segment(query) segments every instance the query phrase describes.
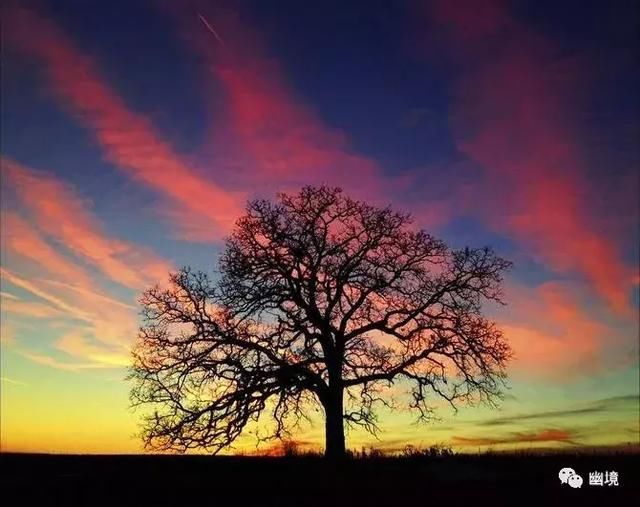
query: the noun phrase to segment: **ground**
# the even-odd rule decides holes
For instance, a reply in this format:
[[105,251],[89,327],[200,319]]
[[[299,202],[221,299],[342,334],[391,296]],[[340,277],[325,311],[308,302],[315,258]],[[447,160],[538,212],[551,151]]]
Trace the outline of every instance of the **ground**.
[[[427,505],[534,505],[544,500],[550,505],[578,506],[591,505],[631,505],[631,500],[640,498],[640,455],[636,453],[537,455],[520,454],[490,455],[459,455],[435,458],[377,458],[353,459],[340,463],[329,463],[320,458],[290,457],[281,458],[269,457],[156,456],[77,456],[16,454],[2,453],[0,457],[2,468],[0,483],[3,500],[12,499],[12,505],[187,505],[191,503],[210,506],[310,506]],[[620,486],[589,486],[588,477],[591,471],[617,471]],[[558,473],[563,467],[572,467],[585,481],[578,490],[560,483]]]

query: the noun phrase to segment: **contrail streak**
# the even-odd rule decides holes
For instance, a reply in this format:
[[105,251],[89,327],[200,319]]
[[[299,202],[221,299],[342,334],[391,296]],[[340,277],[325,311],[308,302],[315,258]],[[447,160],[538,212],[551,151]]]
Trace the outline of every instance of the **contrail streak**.
[[204,16],[199,13],[198,14],[199,18],[205,26],[223,46],[225,46],[224,42],[215,30],[206,19]]

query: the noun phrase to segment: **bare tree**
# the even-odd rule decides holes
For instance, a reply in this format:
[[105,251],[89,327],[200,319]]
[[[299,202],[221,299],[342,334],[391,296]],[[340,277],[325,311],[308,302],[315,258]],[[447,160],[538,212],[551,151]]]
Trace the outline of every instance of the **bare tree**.
[[487,301],[501,302],[502,273],[511,265],[487,248],[453,250],[423,231],[412,230],[410,216],[345,197],[339,189],[306,187],[297,195],[280,194],[276,203],[264,200],[252,201],[227,241],[216,279],[186,268],[172,275],[170,288],[152,287],[141,298],[145,323],[140,332],[130,376],[134,383],[132,398],[134,405],[152,405],[144,421],[143,439],[149,448],[183,450],[196,447],[215,452],[231,445],[247,425],[264,413],[274,424],[267,437],[281,438],[307,414],[311,404],[319,403],[325,412],[326,456],[340,457],[345,453],[344,422],[376,431],[375,406],[386,401],[383,389],[402,379],[412,395],[410,405],[425,420],[432,414],[431,398],[442,398],[455,407],[458,402],[495,402],[501,395],[510,348],[499,329],[482,315],[482,304]]

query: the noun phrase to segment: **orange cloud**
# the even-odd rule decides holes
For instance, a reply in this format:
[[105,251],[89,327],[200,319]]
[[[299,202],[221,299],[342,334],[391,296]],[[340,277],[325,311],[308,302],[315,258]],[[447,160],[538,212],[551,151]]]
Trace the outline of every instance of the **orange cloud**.
[[81,363],[60,361],[48,355],[24,351],[20,351],[20,354],[33,362],[59,369],[71,371],[76,371],[92,369],[100,369],[110,366],[98,363]]
[[[66,333],[55,345],[57,350],[75,358],[76,362],[60,360],[49,355],[25,349],[19,338],[11,340],[11,345],[19,353],[32,360],[52,367],[72,370],[109,367],[122,367],[129,362],[129,347],[137,332],[137,314],[136,307],[105,294],[82,264],[58,251],[59,245],[96,268],[112,280],[128,287],[139,289],[166,278],[173,266],[149,250],[107,235],[89,209],[87,203],[79,198],[71,187],[46,174],[35,172],[3,157],[2,162],[3,181],[9,183],[38,226],[38,230],[14,212],[8,211],[2,213],[3,249],[17,255],[19,260],[28,259],[46,270],[48,278],[19,275],[7,269],[1,268],[2,280],[30,293],[39,300],[34,301],[3,297],[2,311],[10,318],[15,315],[50,319],[52,328],[73,328],[73,334]],[[40,230],[56,241],[56,249],[45,239]]]
[[114,367],[126,367],[131,363],[130,356],[127,351],[117,347],[108,347],[103,344],[99,344],[93,343],[85,337],[75,333],[64,335],[56,344],[56,348],[72,356],[89,360],[95,364],[110,365]]
[[16,213],[3,210],[0,218],[2,243],[3,247],[23,258],[28,259],[45,268],[48,272],[53,273],[82,285],[91,285],[90,277],[83,269],[60,254],[31,226]]
[[49,293],[41,288],[36,284],[4,268],[0,268],[0,277],[9,282],[15,286],[25,290],[42,299],[50,303],[66,313],[70,317],[81,320],[88,320],[89,318],[87,314],[79,308],[68,303],[62,299],[54,295]]
[[23,7],[12,5],[4,10],[5,21],[4,40],[7,45],[36,60],[43,65],[53,90],[85,126],[91,130],[102,147],[107,159],[133,179],[153,189],[172,203],[174,210],[169,210],[170,216],[184,220],[176,224],[187,229],[192,240],[210,240],[219,237],[227,231],[241,211],[244,200],[243,194],[229,193],[211,181],[204,179],[177,154],[159,134],[145,117],[129,110],[123,100],[105,83],[92,60],[80,52],[53,22]]
[[128,350],[138,332],[138,320],[136,307],[111,298],[103,293],[61,282],[48,280],[42,280],[34,283],[43,291],[56,297],[81,310],[86,316],[85,321],[88,325],[84,328],[85,334],[90,334],[99,342],[111,347],[117,347],[121,350]]
[[484,168],[487,181],[481,204],[494,224],[513,235],[539,258],[558,271],[567,272],[574,270],[584,275],[610,306],[622,314],[630,314],[629,294],[631,274],[612,238],[607,237],[591,210],[590,191],[584,172],[587,161],[579,146],[576,123],[580,113],[576,107],[577,97],[583,89],[582,70],[574,64],[559,60],[553,47],[549,42],[512,18],[501,2],[484,2],[480,8],[476,2],[448,2],[444,0],[430,3],[432,16],[446,31],[451,52],[460,69],[451,121],[452,128],[459,150]]
[[528,376],[533,375],[561,380],[581,375],[588,375],[607,368],[621,360],[620,355],[625,353],[629,337],[629,326],[637,326],[637,322],[627,321],[620,327],[622,321],[616,320],[616,326],[609,325],[602,311],[594,312],[587,307],[587,302],[579,297],[579,289],[565,282],[548,282],[535,287],[527,287],[510,283],[506,288],[506,295],[509,305],[497,314],[500,326],[514,351],[513,370],[515,374]]
[[[52,319],[57,328],[71,328],[74,332],[65,336],[57,342],[56,348],[74,357],[88,361],[79,366],[74,363],[61,362],[52,357],[24,349],[15,333],[11,334],[11,345],[17,347],[17,351],[26,357],[42,364],[65,369],[112,367],[122,366],[128,364],[130,346],[137,333],[137,313],[135,307],[112,298],[98,291],[53,280],[28,280],[3,268],[0,272],[4,281],[16,286],[49,303],[49,306],[37,301],[3,301],[2,309],[9,315],[13,314]],[[70,317],[76,322],[69,322]]]
[[592,373],[600,367],[599,346],[594,336],[580,336],[572,330],[565,331],[558,334],[549,334],[525,325],[517,325],[503,324],[501,327],[508,339],[514,351],[513,368],[521,374],[534,374],[539,377],[566,378],[581,374]]
[[[139,289],[167,278],[169,272],[173,269],[170,263],[160,258],[150,250],[106,235],[98,221],[90,212],[86,204],[79,198],[71,187],[46,174],[34,171],[3,157],[1,163],[3,175],[32,214],[40,229],[61,243],[76,255],[94,265],[109,278],[127,287]],[[42,264],[51,271],[85,286],[91,285],[81,269],[65,259],[50,247],[15,214],[5,213],[2,220],[9,228],[9,247]]]
[[94,301],[96,305],[103,304],[128,310],[135,310],[136,306],[132,305],[111,297],[99,291],[76,285],[55,280],[43,280],[42,282],[51,287],[57,287],[65,290],[68,294],[75,293],[75,295],[79,300]]
[[60,317],[64,314],[55,308],[46,304],[36,302],[17,300],[2,298],[2,303],[1,308],[3,312],[22,315],[22,316],[34,318],[45,318],[43,319]]

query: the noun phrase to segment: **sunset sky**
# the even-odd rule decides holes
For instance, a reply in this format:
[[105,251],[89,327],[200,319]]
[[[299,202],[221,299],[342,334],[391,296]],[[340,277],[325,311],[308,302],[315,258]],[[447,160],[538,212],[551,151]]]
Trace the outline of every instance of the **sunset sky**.
[[[381,412],[378,439],[358,430],[348,433],[349,447],[373,446],[390,450],[440,443],[464,450],[628,444],[639,442],[639,201],[640,75],[638,63],[637,1],[309,1],[245,2],[134,0],[98,1],[4,2],[2,16],[1,199],[1,449],[7,451],[138,453],[137,415],[129,409],[126,368],[139,323],[137,297],[183,264],[212,272],[226,235],[250,198],[297,190],[304,184],[336,184],[354,197],[412,212],[416,224],[456,247],[489,245],[516,264],[505,283],[508,307],[488,307],[517,354],[510,367],[510,389],[500,409],[462,408],[456,415],[442,405],[437,423],[415,426],[415,415],[401,408]],[[309,448],[324,443],[322,423],[302,428],[294,437]],[[255,452],[255,438],[246,436],[236,450]]]

